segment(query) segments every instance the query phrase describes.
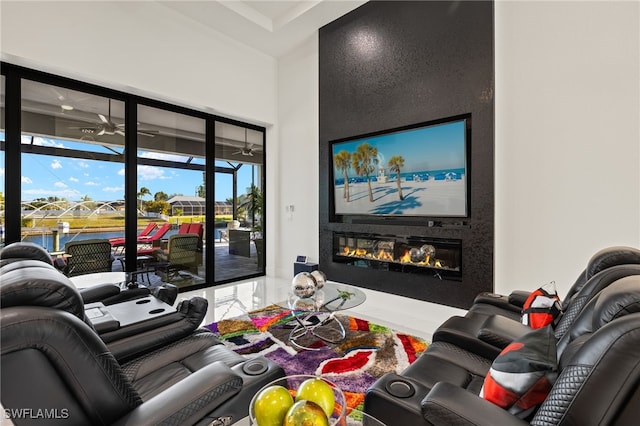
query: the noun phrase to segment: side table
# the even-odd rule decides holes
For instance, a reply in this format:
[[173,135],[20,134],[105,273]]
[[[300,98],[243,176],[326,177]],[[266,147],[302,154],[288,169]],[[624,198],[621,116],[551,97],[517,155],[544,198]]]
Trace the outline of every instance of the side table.
[[[155,272],[155,257],[148,255],[138,255],[136,258],[136,270],[131,273],[132,279],[135,280],[140,275],[143,282],[146,275],[146,283],[150,283],[149,272]],[[117,258],[121,264],[123,271],[126,271],[126,260],[125,256],[121,256]]]

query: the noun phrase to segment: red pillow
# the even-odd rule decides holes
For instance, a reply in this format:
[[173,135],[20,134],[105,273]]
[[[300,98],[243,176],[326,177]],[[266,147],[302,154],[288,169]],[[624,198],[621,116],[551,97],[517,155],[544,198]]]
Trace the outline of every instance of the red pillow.
[[555,289],[555,281],[539,288],[531,293],[526,300],[523,306],[522,313],[522,323],[534,329],[541,328],[551,324],[555,327],[561,311],[561,307],[560,300]]
[[544,401],[551,389],[557,377],[556,340],[551,327],[545,327],[531,332],[516,340],[506,347],[494,361],[484,381],[480,396],[489,401],[507,410],[512,414],[524,419],[530,414]]

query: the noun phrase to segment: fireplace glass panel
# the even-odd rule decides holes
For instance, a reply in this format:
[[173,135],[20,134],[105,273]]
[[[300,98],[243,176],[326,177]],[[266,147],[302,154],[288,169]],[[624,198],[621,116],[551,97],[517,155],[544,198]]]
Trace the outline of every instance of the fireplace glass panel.
[[432,239],[420,237],[407,237],[342,233],[334,233],[334,262],[366,268],[387,270],[408,273],[419,273],[432,275],[442,279],[461,280],[461,240],[441,239]]

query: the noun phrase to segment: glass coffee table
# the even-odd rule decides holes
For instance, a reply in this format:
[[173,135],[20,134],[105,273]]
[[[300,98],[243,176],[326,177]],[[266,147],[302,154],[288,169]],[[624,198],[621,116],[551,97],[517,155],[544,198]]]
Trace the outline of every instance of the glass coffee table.
[[289,340],[292,345],[300,349],[309,350],[318,350],[322,348],[310,347],[309,343],[305,343],[305,338],[313,336],[326,343],[337,344],[346,339],[346,330],[340,321],[335,318],[335,313],[356,307],[366,301],[366,295],[362,290],[349,285],[331,282],[326,282],[323,288],[317,290],[313,296],[308,298],[303,298],[290,293],[287,300],[276,303],[281,307],[291,310],[294,316],[293,328],[289,334]]
[[97,273],[92,273],[74,276],[68,279],[78,288],[89,288],[95,286],[106,284],[112,284],[117,285],[122,288],[126,287],[127,275],[125,272],[95,272]]

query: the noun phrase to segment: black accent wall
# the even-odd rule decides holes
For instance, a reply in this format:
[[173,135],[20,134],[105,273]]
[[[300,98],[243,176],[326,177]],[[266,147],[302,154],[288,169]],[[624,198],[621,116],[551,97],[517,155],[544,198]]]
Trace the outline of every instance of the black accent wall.
[[[320,268],[330,279],[372,289],[462,308],[468,308],[478,292],[493,290],[494,196],[494,100],[493,2],[473,1],[371,1],[319,30],[319,77],[320,233],[319,238]],[[465,218],[342,217],[333,215],[330,142],[334,140],[464,114],[471,115],[471,132],[468,155],[469,215]],[[462,281],[443,280],[436,277],[391,271],[372,270],[333,262],[333,232],[349,232],[462,240]]]

